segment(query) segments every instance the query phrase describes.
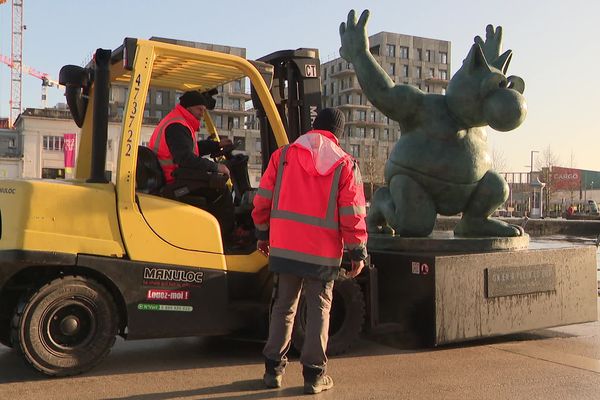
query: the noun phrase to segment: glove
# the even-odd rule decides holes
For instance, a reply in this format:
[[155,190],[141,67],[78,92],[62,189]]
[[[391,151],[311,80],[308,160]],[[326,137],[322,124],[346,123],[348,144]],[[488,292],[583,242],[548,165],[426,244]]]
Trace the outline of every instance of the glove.
[[258,250],[266,256],[269,256],[269,241],[267,240],[258,240],[257,243],[257,250]]

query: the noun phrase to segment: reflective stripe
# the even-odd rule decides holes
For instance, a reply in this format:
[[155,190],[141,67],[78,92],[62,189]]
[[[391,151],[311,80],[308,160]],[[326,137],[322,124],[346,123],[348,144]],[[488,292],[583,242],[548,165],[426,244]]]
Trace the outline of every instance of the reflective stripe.
[[345,246],[348,250],[361,249],[366,247],[365,243],[345,243]]
[[170,124],[176,122],[180,121],[184,121],[185,123],[185,118],[181,117],[176,117],[171,119],[163,121],[161,125],[153,147],[153,151],[157,154],[158,154],[159,149],[162,136],[164,132],[165,127]]
[[171,159],[162,159],[164,160],[159,160],[159,164],[162,165],[174,165],[174,161]]
[[340,207],[339,212],[340,215],[362,215],[366,214],[366,207],[364,206],[359,206],[354,205],[350,206]]
[[257,191],[257,194],[267,199],[272,199],[273,193],[271,190],[266,189],[259,187]]
[[286,153],[289,145],[287,145],[282,148],[280,159],[278,164],[278,168],[273,197],[273,205],[271,214],[271,218],[277,218],[290,220],[310,225],[331,229],[339,229],[339,224],[335,217],[335,211],[337,207],[337,200],[339,188],[339,182],[343,165],[342,163],[336,167],[332,181],[325,218],[321,218],[298,213],[290,211],[280,210],[278,208],[279,195],[281,190],[281,186]]
[[279,195],[281,188],[281,184],[283,172],[283,168],[285,164],[285,159],[286,155],[289,145],[285,145],[282,149],[278,166],[276,179],[274,189],[274,198],[272,210],[277,210],[278,208]]
[[270,255],[277,257],[285,258],[297,261],[305,262],[317,265],[326,266],[330,266],[335,267],[339,266],[341,262],[341,258],[335,258],[323,257],[310,254],[303,253],[291,250],[276,248],[271,247],[270,251]]
[[260,230],[265,231],[269,229],[269,224],[255,224],[256,229]]
[[339,183],[341,172],[343,165],[343,163],[336,168],[332,182],[330,192],[330,194],[326,216],[326,220],[329,222],[333,222],[337,224],[335,220],[335,211],[337,207],[337,200],[339,188]]
[[271,214],[271,218],[285,219],[310,225],[337,230],[339,226],[338,222],[334,220],[325,219],[318,217],[301,214],[289,211],[279,210],[272,210]]

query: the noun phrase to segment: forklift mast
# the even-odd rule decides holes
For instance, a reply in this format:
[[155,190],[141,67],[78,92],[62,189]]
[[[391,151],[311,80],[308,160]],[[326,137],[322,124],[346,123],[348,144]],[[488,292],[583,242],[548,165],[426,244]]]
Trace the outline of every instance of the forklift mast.
[[[286,50],[274,52],[257,60],[274,66],[273,79],[270,91],[284,125],[290,143],[294,141],[301,135],[309,131],[316,116],[321,109],[321,90],[319,53],[317,49],[302,48],[295,50]],[[252,87],[252,99],[260,125],[262,145],[262,173],[266,170],[271,155],[278,147],[264,110]]]

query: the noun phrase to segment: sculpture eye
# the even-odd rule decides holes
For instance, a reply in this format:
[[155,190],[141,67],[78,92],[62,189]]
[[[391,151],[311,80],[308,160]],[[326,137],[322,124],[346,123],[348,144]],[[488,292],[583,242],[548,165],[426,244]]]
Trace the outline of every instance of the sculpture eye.
[[510,76],[507,78],[508,84],[509,82],[508,88],[511,89],[515,90],[520,93],[523,94],[525,88],[525,84],[523,79],[517,76]]
[[507,88],[509,84],[507,80],[503,75],[499,74],[494,74],[490,76],[485,80],[484,80],[481,86],[481,96],[484,97],[488,95],[491,92],[500,88]]

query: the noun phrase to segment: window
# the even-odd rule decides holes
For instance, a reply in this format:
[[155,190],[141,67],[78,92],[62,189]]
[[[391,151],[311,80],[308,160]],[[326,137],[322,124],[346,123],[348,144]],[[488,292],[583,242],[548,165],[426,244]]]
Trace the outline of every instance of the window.
[[439,72],[440,74],[440,78],[444,80],[447,80],[447,71],[445,70],[441,70],[440,68]]
[[430,78],[435,78],[435,68],[430,68],[429,70]]
[[395,67],[395,63],[390,63],[388,71],[388,74],[394,76],[396,72]]
[[409,69],[408,65],[404,65],[402,66],[403,70],[403,75],[401,76],[405,77],[408,77],[409,75]]
[[215,108],[218,109],[223,109],[223,97],[216,97],[216,103]]
[[404,46],[400,46],[400,58],[403,59],[408,59],[409,57],[409,48]]
[[446,89],[444,88],[441,89],[441,94],[445,95],[446,93]]
[[376,134],[376,132],[374,128],[370,128],[369,131],[369,136],[367,137],[372,138],[374,139]]
[[340,63],[338,64],[337,65],[338,72],[342,70],[342,63]]
[[396,50],[396,46],[392,44],[386,44],[386,55],[390,57],[395,57]]
[[373,154],[372,153],[372,146],[370,146],[366,145],[364,148],[364,153],[365,157],[370,158],[372,158]]
[[366,117],[367,114],[365,110],[360,110],[356,113],[358,113],[358,120],[362,121],[366,121],[367,118]]
[[322,88],[323,94],[323,96],[326,96],[327,94],[327,86],[325,85],[324,84]]
[[327,77],[327,68],[324,68],[323,73],[323,79],[325,80]]
[[382,130],[380,139],[383,140],[389,140],[389,128],[388,130],[387,128]]
[[56,151],[61,151],[63,150],[64,142],[64,138],[61,136],[43,136],[43,149],[45,150]]
[[155,104],[160,105],[164,104],[163,103],[163,92],[161,91],[156,91],[155,96]]
[[233,117],[230,119],[231,127],[231,128],[235,129],[239,129],[240,127],[240,118],[238,117]]
[[342,79],[340,83],[341,83],[340,91],[341,90],[347,89],[346,88],[346,81]]
[[232,90],[235,92],[241,92],[242,90],[242,84],[241,80],[237,80],[232,83]]
[[377,116],[376,111],[371,111],[371,119],[373,122],[377,122]]
[[335,91],[335,84],[332,82],[330,85],[331,91],[331,95],[333,95]]
[[352,97],[351,95],[347,95],[346,98],[346,102],[347,104],[351,104],[352,102]]
[[65,169],[49,168],[42,168],[42,178],[45,179],[64,179],[65,177]]
[[416,49],[417,53],[417,59],[418,61],[422,61],[422,49],[420,48],[418,48]]
[[362,106],[363,102],[363,98],[362,94],[358,94],[358,104],[361,104]]
[[425,53],[425,61],[430,62],[431,62],[431,50],[426,50]]
[[416,77],[417,79],[421,79],[422,77],[422,68],[420,67],[416,67]]
[[261,139],[255,139],[255,150],[256,152],[260,152],[261,150]]
[[221,128],[223,127],[222,122],[222,116],[220,115],[211,115],[213,122],[216,128]]
[[447,52],[440,52],[440,62],[443,64],[447,64]]
[[429,93],[430,91],[430,87],[429,85],[425,85],[425,92]]
[[234,98],[236,99],[231,99],[231,109],[234,110],[240,110],[241,104],[240,99]]
[[359,158],[360,156],[360,146],[356,144],[351,144],[350,147],[350,154],[355,158]]
[[9,138],[8,143],[8,147],[9,149],[13,149],[16,148],[16,142],[15,138]]
[[144,117],[146,118],[150,116],[150,111],[149,109],[145,109],[143,114],[143,118]]
[[160,120],[163,116],[163,111],[161,110],[155,110],[155,117],[159,118]]
[[355,137],[360,138],[365,138],[365,135],[366,131],[365,127],[357,127],[356,129],[356,133]]

